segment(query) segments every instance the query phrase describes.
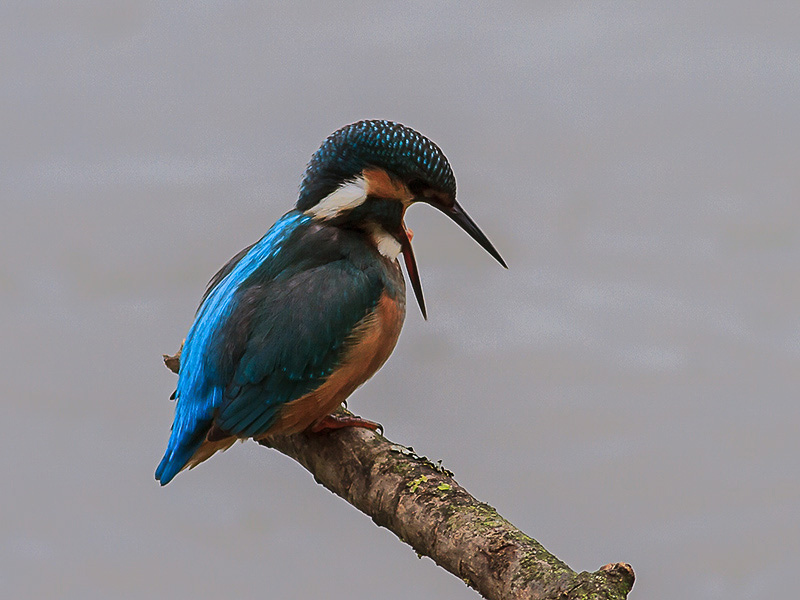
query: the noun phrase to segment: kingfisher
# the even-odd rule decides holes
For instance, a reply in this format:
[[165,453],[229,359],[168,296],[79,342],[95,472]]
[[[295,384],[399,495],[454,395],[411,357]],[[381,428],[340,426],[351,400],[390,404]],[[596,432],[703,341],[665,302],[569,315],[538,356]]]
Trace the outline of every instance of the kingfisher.
[[165,486],[184,468],[191,468],[242,439],[263,440],[274,435],[308,431],[318,432],[353,426],[377,429],[379,424],[358,417],[330,414],[383,365],[395,347],[405,316],[405,282],[398,258],[401,254],[423,319],[427,316],[416,260],[411,245],[412,233],[403,222],[407,208],[420,201],[445,213],[505,268],[501,254],[456,201],[456,181],[448,160],[436,144],[413,129],[388,120],[364,120],[346,126],[331,134],[313,155],[305,171],[295,208],[281,217],[259,241],[239,252],[211,278],[184,343],[181,355],[174,419],[166,451],[154,475]]

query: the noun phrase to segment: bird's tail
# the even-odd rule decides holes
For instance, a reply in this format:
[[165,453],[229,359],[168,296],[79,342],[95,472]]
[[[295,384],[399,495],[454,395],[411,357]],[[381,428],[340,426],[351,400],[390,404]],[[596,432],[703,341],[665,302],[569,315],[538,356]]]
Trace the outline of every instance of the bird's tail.
[[189,462],[202,444],[206,436],[207,428],[200,427],[193,436],[185,436],[178,440],[174,431],[171,437],[165,454],[155,472],[155,478],[160,482],[162,486],[170,482]]

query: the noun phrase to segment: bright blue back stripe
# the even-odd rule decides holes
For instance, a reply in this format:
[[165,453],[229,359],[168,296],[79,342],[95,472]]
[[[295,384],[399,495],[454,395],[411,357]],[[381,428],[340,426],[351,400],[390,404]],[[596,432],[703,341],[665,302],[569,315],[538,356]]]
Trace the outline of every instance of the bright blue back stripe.
[[[311,218],[296,211],[291,211],[278,220],[268,232],[209,293],[198,311],[194,322],[186,338],[182,352],[178,386],[178,395],[174,425],[165,457],[166,462],[171,461],[182,444],[192,442],[197,424],[211,420],[214,408],[220,404],[223,389],[216,387],[208,388],[209,374],[205,372],[205,357],[211,340],[233,311],[235,293],[240,285],[264,262],[280,252],[281,244],[296,227]],[[183,458],[184,453],[179,453],[185,464],[191,456]]]

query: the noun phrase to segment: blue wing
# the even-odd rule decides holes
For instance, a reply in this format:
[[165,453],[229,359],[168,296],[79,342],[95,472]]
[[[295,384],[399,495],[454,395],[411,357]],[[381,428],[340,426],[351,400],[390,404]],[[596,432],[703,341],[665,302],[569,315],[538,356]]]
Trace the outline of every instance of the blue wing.
[[233,259],[212,281],[185,341],[182,353],[174,423],[166,452],[156,471],[156,477],[164,486],[185,466],[203,442],[212,425],[231,435],[250,437],[266,431],[282,405],[318,387],[335,366],[345,340],[354,325],[377,305],[382,289],[380,274],[367,266],[355,264],[343,254],[341,240],[318,239],[312,244],[296,240],[286,243],[291,236],[320,234],[302,213],[292,211],[279,220],[259,242]]
[[283,405],[316,389],[335,368],[353,327],[377,306],[383,286],[377,269],[360,269],[348,259],[340,259],[299,272],[285,278],[280,278],[269,285],[250,288],[247,293],[252,299],[244,303],[230,323],[250,323],[246,337],[235,334],[221,338],[231,347],[244,348],[231,379],[223,394],[223,399],[214,425],[226,433],[240,437],[254,437],[266,432]]
[[219,375],[208,362],[207,350],[215,335],[230,315],[236,290],[260,265],[276,256],[285,240],[306,218],[293,210],[277,221],[265,236],[242,256],[229,262],[212,280],[196,315],[195,320],[184,342],[181,358],[178,387],[175,395],[178,399],[171,435],[165,455],[156,471],[156,478],[165,484],[175,476],[191,457],[202,442],[213,415],[214,408],[220,403]]

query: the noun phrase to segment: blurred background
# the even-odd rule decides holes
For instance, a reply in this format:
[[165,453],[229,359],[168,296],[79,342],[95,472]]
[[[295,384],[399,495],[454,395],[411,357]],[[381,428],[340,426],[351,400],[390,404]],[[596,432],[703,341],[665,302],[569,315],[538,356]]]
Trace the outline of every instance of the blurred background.
[[460,2],[348,3],[209,2],[190,7],[138,0],[133,2],[5,2],[0,5],[0,378],[5,416],[0,444],[0,586],[9,597],[90,599],[167,597],[469,599],[477,594],[322,488],[295,462],[252,443],[237,446],[162,488],[152,479],[171,426],[175,377],[162,366],[161,353],[178,350],[210,275],[293,206],[306,161],[330,131],[361,118],[390,118],[416,128],[442,146],[458,177],[459,199],[509,262],[506,272],[444,216],[424,206],[409,212],[430,318],[425,323],[412,303],[397,350],[382,371],[350,399],[351,409],[383,424],[389,437],[447,465],[460,482],[577,570],[593,570],[611,561],[629,561],[638,573],[632,599],[787,597],[800,555],[800,313],[800,111],[800,8],[796,2],[526,2],[479,7]]

